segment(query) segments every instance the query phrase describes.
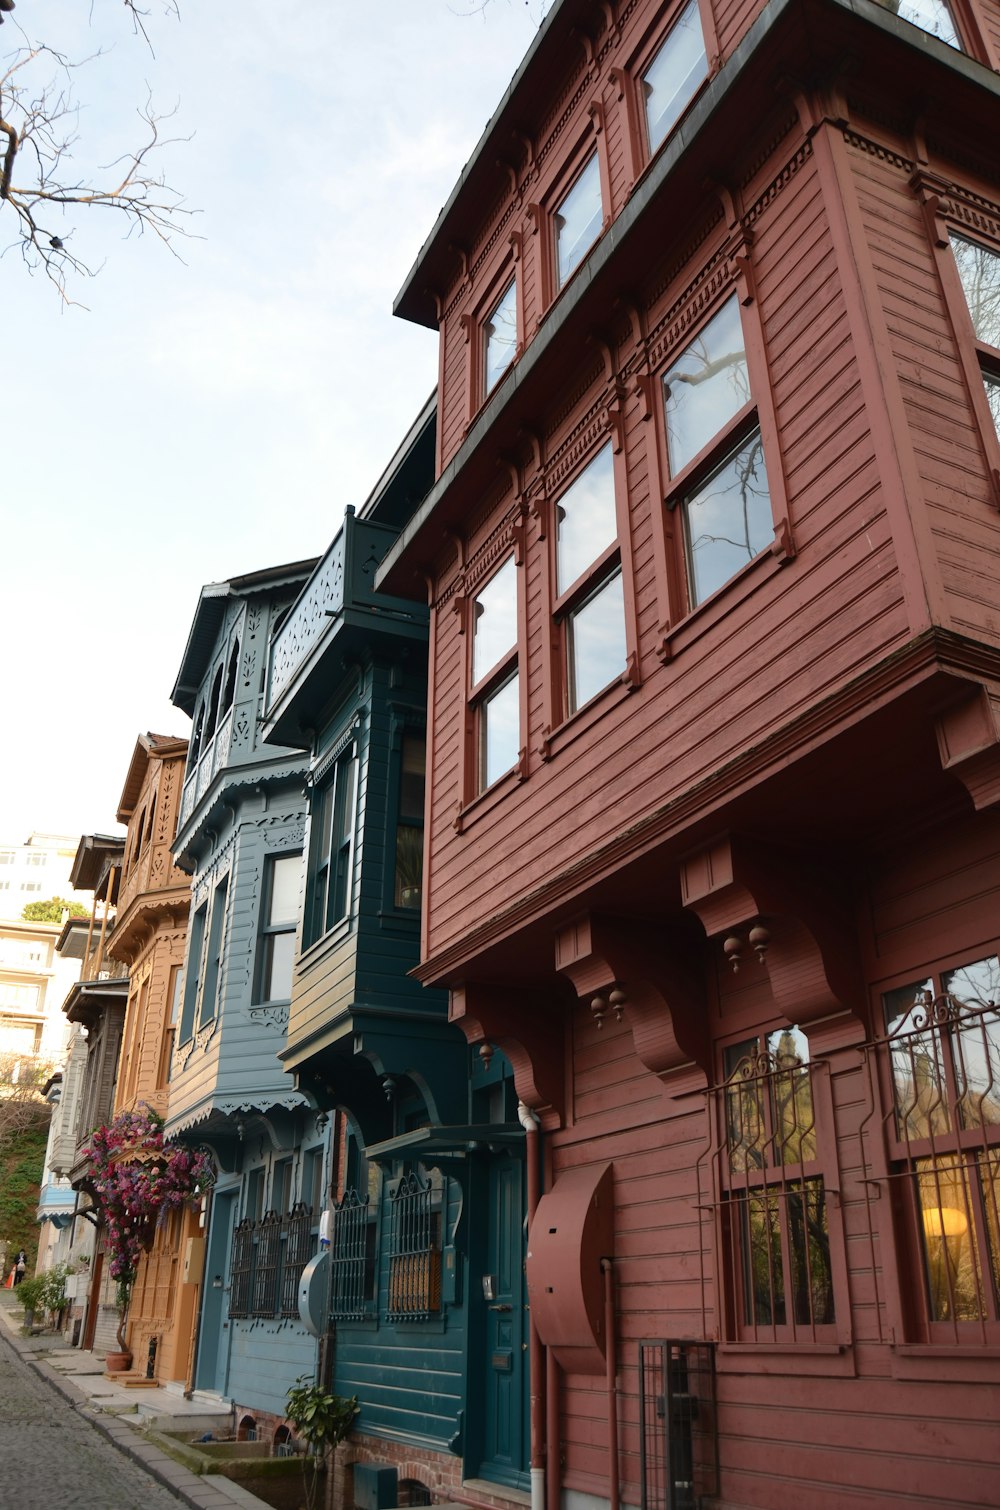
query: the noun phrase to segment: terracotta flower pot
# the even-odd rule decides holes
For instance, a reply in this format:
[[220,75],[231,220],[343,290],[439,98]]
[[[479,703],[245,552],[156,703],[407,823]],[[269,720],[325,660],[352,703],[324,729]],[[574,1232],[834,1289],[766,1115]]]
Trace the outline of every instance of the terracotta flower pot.
[[131,1352],[109,1352],[105,1359],[105,1368],[107,1372],[113,1373],[129,1371],[133,1360]]

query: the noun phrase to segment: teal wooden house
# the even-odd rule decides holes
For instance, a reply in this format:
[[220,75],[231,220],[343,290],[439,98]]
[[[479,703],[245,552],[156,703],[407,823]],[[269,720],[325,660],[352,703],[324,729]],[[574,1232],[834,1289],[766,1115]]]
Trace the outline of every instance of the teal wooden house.
[[314,1366],[315,1346],[298,1315],[298,1282],[304,1265],[318,1248],[318,1224],[326,1182],[324,1126],[277,1058],[285,1047],[303,868],[306,762],[299,750],[263,744],[259,720],[260,698],[270,644],[315,563],[308,561],[210,584],[202,589],[172,697],[193,722],[174,855],[191,877],[192,901],[183,986],[178,995],[167,1132],[213,1150],[220,1170],[209,1212],[194,1386],[234,1402],[240,1421],[256,1423],[259,1416],[283,1417],[287,1389]]
[[278,747],[298,747],[308,759],[308,828],[302,917],[283,1064],[317,1110],[331,1114],[330,1258],[322,1366],[337,1393],[358,1396],[362,1409],[352,1441],[357,1476],[376,1471],[395,1479],[401,1502],[420,1502],[421,1490],[446,1498],[463,1479],[479,1477],[523,1487],[527,1400],[523,1286],[523,1138],[509,1065],[499,1052],[479,1057],[449,1019],[447,993],[425,989],[409,974],[419,961],[423,862],[427,610],[374,590],[374,572],[433,484],[435,405],[430,400],[368,501],[347,517],[270,646],[263,735]]

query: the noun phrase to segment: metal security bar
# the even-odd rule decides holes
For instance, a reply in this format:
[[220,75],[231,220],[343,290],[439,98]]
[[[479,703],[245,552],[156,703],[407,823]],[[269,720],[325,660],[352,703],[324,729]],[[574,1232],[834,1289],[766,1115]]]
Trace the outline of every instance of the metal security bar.
[[229,1314],[232,1319],[249,1316],[254,1247],[253,1242],[255,1225],[250,1218],[245,1218],[235,1228],[232,1253]]
[[639,1343],[641,1510],[698,1510],[705,1501],[718,1493],[719,1466],[714,1344],[688,1341],[648,1340]]
[[421,1320],[440,1310],[440,1254],[437,1240],[440,1223],[439,1214],[433,1209],[436,1193],[430,1184],[425,1184],[415,1172],[402,1176],[391,1200],[391,1230],[389,1264],[389,1295],[386,1315],[388,1320]]
[[368,1289],[371,1215],[368,1195],[360,1197],[356,1190],[350,1188],[334,1206],[332,1215],[330,1251],[331,1271],[331,1318],[337,1320],[355,1320],[365,1317]]
[[270,1210],[257,1226],[257,1252],[253,1286],[253,1302],[252,1315],[259,1317],[272,1317],[278,1312],[278,1283],[282,1221],[280,1214]]
[[298,1287],[303,1269],[312,1255],[312,1208],[301,1202],[296,1204],[284,1218],[282,1224],[284,1243],[284,1260],[281,1279],[281,1316],[298,1316]]

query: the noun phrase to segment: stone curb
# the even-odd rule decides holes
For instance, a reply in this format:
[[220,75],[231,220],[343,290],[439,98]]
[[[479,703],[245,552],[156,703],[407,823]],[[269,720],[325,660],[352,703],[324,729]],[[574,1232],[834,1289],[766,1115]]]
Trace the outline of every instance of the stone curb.
[[174,1461],[156,1445],[145,1440],[139,1430],[126,1424],[118,1417],[95,1410],[76,1385],[42,1366],[47,1350],[33,1350],[8,1326],[0,1326],[0,1336],[9,1343],[22,1360],[32,1366],[37,1375],[59,1394],[114,1446],[193,1510],[271,1510],[270,1506],[248,1491],[219,1475],[199,1476]]

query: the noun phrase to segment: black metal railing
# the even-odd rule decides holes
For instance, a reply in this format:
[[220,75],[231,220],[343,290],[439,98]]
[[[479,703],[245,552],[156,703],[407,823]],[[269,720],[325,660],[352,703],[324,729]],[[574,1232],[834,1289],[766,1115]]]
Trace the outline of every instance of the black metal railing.
[[371,1254],[373,1250],[373,1219],[368,1196],[361,1197],[356,1190],[350,1188],[333,1208],[330,1251],[331,1267],[331,1317],[337,1321],[364,1318],[370,1286]]
[[281,1316],[292,1317],[299,1315],[298,1298],[298,1289],[302,1271],[312,1255],[312,1208],[301,1202],[293,1206],[281,1222],[284,1242],[284,1256],[281,1279]]
[[245,1218],[235,1228],[232,1251],[229,1314],[231,1318],[247,1317],[250,1313],[250,1303],[253,1268],[255,1223],[249,1218]]
[[434,1205],[441,1195],[412,1171],[402,1177],[390,1199],[391,1219],[389,1262],[389,1289],[386,1315],[389,1320],[421,1320],[440,1310],[440,1259],[439,1242],[440,1216]]
[[257,1226],[256,1257],[253,1281],[253,1299],[252,1314],[257,1317],[270,1317],[277,1314],[282,1222],[281,1214],[270,1210]]
[[639,1343],[641,1510],[697,1510],[706,1499],[718,1493],[719,1468],[714,1343],[692,1341],[648,1340]]

